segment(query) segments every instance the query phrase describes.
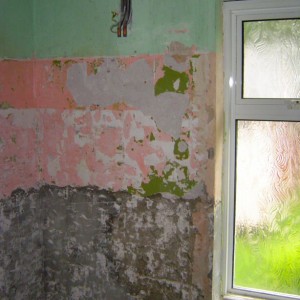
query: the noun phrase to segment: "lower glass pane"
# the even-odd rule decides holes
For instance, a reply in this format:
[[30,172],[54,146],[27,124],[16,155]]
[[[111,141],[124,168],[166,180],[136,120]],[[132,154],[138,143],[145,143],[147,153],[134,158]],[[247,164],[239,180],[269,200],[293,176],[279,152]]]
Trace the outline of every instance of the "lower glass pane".
[[235,288],[256,289],[287,294],[300,295],[300,122],[258,121],[241,121],[237,121],[236,190],[235,215],[234,279],[233,284]]

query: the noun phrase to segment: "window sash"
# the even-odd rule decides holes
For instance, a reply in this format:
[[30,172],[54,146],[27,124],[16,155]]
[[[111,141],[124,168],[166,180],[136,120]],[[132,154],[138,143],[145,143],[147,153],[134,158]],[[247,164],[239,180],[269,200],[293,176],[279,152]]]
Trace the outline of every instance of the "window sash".
[[254,20],[264,20],[300,18],[300,0],[258,0],[249,0],[224,3],[224,66],[225,72],[224,76],[225,112],[226,142],[225,140],[224,161],[223,194],[225,199],[223,208],[224,216],[223,248],[226,252],[226,258],[223,262],[223,291],[224,299],[241,299],[241,295],[253,297],[249,299],[257,299],[261,298],[266,299],[298,299],[299,297],[288,296],[278,293],[269,293],[262,291],[250,289],[245,290],[232,287],[233,283],[233,271],[234,229],[234,214],[235,180],[236,144],[236,121],[241,120],[300,121],[300,107],[299,100],[295,99],[256,99],[242,98],[242,27],[243,21]]

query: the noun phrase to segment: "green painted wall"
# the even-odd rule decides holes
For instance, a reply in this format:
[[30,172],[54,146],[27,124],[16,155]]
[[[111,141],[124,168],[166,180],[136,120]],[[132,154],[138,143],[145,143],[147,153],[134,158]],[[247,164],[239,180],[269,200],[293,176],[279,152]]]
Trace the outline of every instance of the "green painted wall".
[[120,0],[4,0],[0,0],[1,37],[0,56],[14,58],[32,57],[33,53],[38,58],[127,55],[163,53],[172,41],[178,41],[188,46],[196,45],[199,51],[215,51],[216,29],[216,0],[132,0],[133,6],[133,23],[127,38],[117,38],[116,34],[111,33],[110,28],[112,24],[112,11],[119,10]]
[[25,58],[32,57],[33,53],[33,4],[32,0],[0,0],[0,58]]

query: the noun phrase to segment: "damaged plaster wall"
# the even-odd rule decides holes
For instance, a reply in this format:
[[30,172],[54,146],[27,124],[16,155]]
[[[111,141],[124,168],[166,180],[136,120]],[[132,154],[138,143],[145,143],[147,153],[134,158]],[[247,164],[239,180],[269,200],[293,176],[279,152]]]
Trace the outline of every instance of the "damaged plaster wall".
[[[181,120],[188,106],[189,102],[188,95],[183,93],[187,90],[189,80],[188,76],[184,71],[188,70],[189,66],[188,62],[179,65],[179,68],[170,69],[169,66],[164,66],[173,72],[173,77],[165,80],[167,81],[174,93],[162,93],[163,89],[168,90],[168,87],[162,83],[161,92],[154,94],[153,89],[153,68],[155,65],[148,64],[145,60],[139,60],[129,65],[130,67],[121,69],[120,64],[116,59],[105,59],[99,67],[95,68],[94,74],[87,75],[87,63],[78,63],[71,66],[68,71],[68,76],[67,85],[77,104],[84,106],[95,104],[104,107],[119,103],[125,102],[127,106],[138,108],[147,116],[152,116],[158,127],[163,131],[168,133],[175,138],[179,138],[181,129]],[[183,73],[177,70],[183,68]],[[159,81],[155,84],[159,87]],[[166,61],[171,58],[165,57]],[[171,108],[176,106],[176,110]],[[159,80],[163,81],[164,77]]]
[[[198,236],[204,240],[203,232],[208,232],[207,240],[212,240],[212,204],[197,199],[192,201],[180,199],[170,200],[157,195],[149,198],[141,198],[122,192],[111,193],[93,186],[76,188],[70,187],[60,188],[53,186],[44,186],[37,190],[32,189],[28,191],[17,190],[8,198],[2,200],[0,206],[1,226],[0,243],[1,249],[0,286],[0,299],[101,299],[105,300],[118,299],[209,299],[209,292],[198,280],[199,274],[195,272],[195,263],[192,254]],[[199,209],[205,213],[205,217],[195,221],[194,214]],[[198,232],[196,223],[202,221],[202,232]],[[204,249],[203,255],[209,257],[209,249]]]
[[[3,169],[7,170],[0,179],[2,186],[1,195],[9,195],[16,187],[29,188],[38,183],[56,184],[60,186],[73,185],[96,185],[116,191],[123,190],[144,196],[160,193],[168,194],[172,197],[194,198],[203,194],[203,189],[207,189],[209,195],[213,196],[213,181],[207,179],[213,175],[214,151],[214,77],[215,68],[213,54],[182,55],[181,51],[186,54],[187,48],[177,43],[176,54],[116,59],[101,58],[97,59],[45,60],[33,62],[34,86],[30,101],[19,102],[19,97],[23,97],[24,85],[17,85],[32,73],[27,61],[17,63],[20,72],[16,72],[16,61],[2,61],[0,65],[0,80],[3,86],[0,98],[1,106],[0,150],[3,158],[0,163]],[[30,95],[30,87],[28,91],[25,95]],[[160,93],[155,95],[156,89]]]
[[[0,38],[5,47],[0,48],[0,164],[1,171],[0,182],[1,213],[0,218],[0,241],[6,250],[11,240],[16,250],[12,260],[7,251],[0,256],[7,261],[0,273],[0,284],[3,297],[36,298],[47,295],[58,297],[57,290],[69,299],[93,298],[93,292],[113,300],[124,294],[135,299],[211,299],[212,253],[215,145],[215,19],[215,0],[191,0],[189,5],[181,1],[148,1],[135,4],[135,23],[126,39],[119,39],[109,31],[112,11],[118,6],[114,1],[62,1],[27,0],[28,19],[19,19],[18,27],[28,28],[28,40],[18,40],[25,45],[16,44],[16,31],[8,19],[23,12],[16,1],[12,0],[3,15],[3,21],[9,28]],[[35,258],[35,266],[32,274],[28,274],[27,255],[22,239],[28,242]],[[82,234],[82,229],[98,237],[98,241]],[[71,273],[67,281],[61,264]],[[22,227],[25,219],[24,232],[16,233],[16,229]],[[31,221],[37,232],[28,228]],[[100,282],[101,290],[94,288]]]
[[[126,100],[121,103],[111,100],[102,106],[101,90],[94,89],[101,95],[91,104],[81,102],[84,98],[76,99],[69,88],[72,73],[78,65],[87,65],[85,80],[101,71],[101,62],[111,60],[106,58],[97,59],[45,60],[32,62],[35,83],[32,93],[33,97],[25,102],[18,101],[23,89],[16,83],[25,81],[28,62],[18,62],[17,67],[22,72],[15,72],[16,61],[1,61],[0,68],[4,69],[9,82],[1,75],[2,90],[1,97],[10,101],[2,101],[0,136],[1,169],[5,170],[0,178],[2,198],[8,197],[13,190],[19,187],[27,189],[47,183],[56,185],[52,190],[69,185],[77,187],[91,185],[107,190],[126,193],[119,207],[136,205],[135,209],[128,207],[125,216],[131,223],[116,223],[116,227],[120,226],[110,238],[114,246],[110,252],[115,262],[124,256],[117,275],[107,278],[110,286],[118,276],[123,291],[140,299],[150,299],[171,296],[175,299],[211,299],[213,194],[214,142],[214,55],[205,53],[182,56],[172,54],[118,59],[120,67],[111,75],[119,76],[129,68],[144,65],[148,81],[152,82],[153,96],[145,92],[149,103],[158,96],[162,102],[174,93],[176,101],[182,101],[185,112],[175,116],[176,128],[171,128],[168,122],[169,116],[176,107],[171,103],[166,107],[157,105],[158,114],[153,116],[147,110],[148,102]],[[64,285],[58,290],[74,299],[80,299],[78,290],[71,291],[70,282],[63,282],[61,265],[67,265],[71,261],[62,259],[55,245],[48,244],[46,236],[58,230],[54,225],[61,223],[54,221],[52,230],[44,231],[43,245],[51,248],[47,262],[51,270],[42,278],[43,292],[55,293],[57,281]],[[88,268],[82,270],[70,265],[75,283],[82,284],[85,295],[92,299],[93,288],[84,286],[90,271],[96,277],[90,282],[95,282],[110,272],[102,273],[100,261],[97,276]],[[174,86],[174,75],[164,72],[165,65],[176,74],[184,72],[188,80],[185,90],[179,92]],[[133,78],[126,83],[126,75],[119,89],[129,98],[135,94]],[[189,218],[186,237],[173,222],[188,222],[177,217],[179,213]],[[60,245],[65,242],[61,237],[73,237],[71,230],[51,239]],[[56,205],[57,201],[52,197],[46,197],[46,205]],[[90,249],[84,248],[81,253],[84,259],[88,259]],[[183,250],[172,252],[178,241],[184,246]],[[69,209],[57,206],[56,214],[60,211],[67,215]],[[155,96],[156,86],[166,88],[159,95]],[[131,197],[140,197],[138,204],[131,204]],[[5,296],[14,292],[5,284]],[[143,244],[152,244],[152,252],[148,252]],[[149,66],[156,66],[155,72],[149,73]],[[90,89],[89,82],[83,88],[83,93]],[[157,232],[164,232],[164,228],[171,231],[160,236]],[[179,255],[182,259],[179,265],[174,264]],[[106,251],[105,245],[99,245],[99,251]],[[95,230],[100,229],[97,224],[91,223]],[[166,126],[161,124],[164,113]],[[154,234],[153,238],[147,240],[146,236]],[[11,272],[5,268],[3,276]],[[187,203],[187,212],[181,203]],[[152,204],[155,210],[154,217],[151,211]],[[110,99],[116,94],[113,90]],[[20,247],[17,253],[22,256]],[[162,258],[157,252],[165,254]],[[179,57],[179,63],[173,61]],[[147,197],[155,196],[151,201]],[[121,253],[122,246],[126,254]],[[90,200],[83,197],[83,202]]]

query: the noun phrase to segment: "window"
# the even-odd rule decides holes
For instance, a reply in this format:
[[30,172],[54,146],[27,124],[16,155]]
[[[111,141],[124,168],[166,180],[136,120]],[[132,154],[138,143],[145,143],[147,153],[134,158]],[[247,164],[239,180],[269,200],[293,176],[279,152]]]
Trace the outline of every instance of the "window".
[[223,293],[225,299],[243,299],[247,296],[251,299],[300,299],[300,1],[296,0],[250,0],[228,2],[224,3],[224,44],[226,141],[224,159],[226,172],[224,177],[223,192],[226,198],[224,209],[224,238],[225,248]]

